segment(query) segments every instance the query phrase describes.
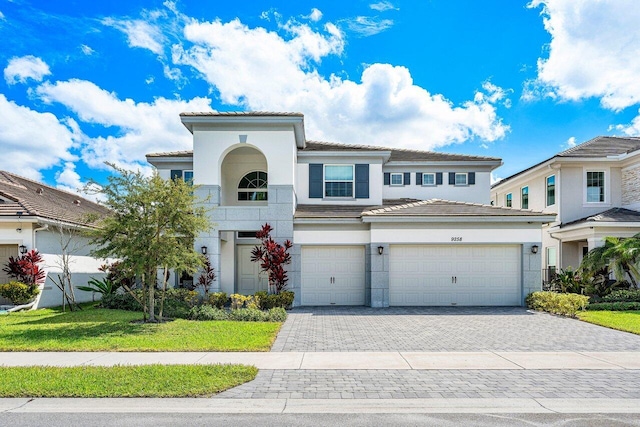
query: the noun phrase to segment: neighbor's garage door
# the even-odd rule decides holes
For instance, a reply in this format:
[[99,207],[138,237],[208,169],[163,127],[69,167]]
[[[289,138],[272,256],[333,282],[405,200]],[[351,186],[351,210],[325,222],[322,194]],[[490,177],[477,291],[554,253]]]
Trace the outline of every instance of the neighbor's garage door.
[[302,279],[301,292],[301,305],[364,305],[365,297],[364,246],[303,246],[301,272]]
[[390,306],[510,306],[521,305],[520,276],[520,247],[513,245],[392,245],[390,249]]

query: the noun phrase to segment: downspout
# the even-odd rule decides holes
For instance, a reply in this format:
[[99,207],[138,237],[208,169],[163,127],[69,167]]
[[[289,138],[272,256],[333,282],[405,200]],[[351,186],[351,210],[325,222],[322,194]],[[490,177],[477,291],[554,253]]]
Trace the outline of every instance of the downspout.
[[33,229],[32,232],[32,249],[37,249],[36,240],[36,233],[39,231],[44,231],[48,229],[48,224],[43,224],[41,227]]
[[549,236],[553,239],[557,240],[559,243],[558,249],[557,260],[558,265],[557,268],[562,268],[562,239],[554,236],[553,233],[549,232]]

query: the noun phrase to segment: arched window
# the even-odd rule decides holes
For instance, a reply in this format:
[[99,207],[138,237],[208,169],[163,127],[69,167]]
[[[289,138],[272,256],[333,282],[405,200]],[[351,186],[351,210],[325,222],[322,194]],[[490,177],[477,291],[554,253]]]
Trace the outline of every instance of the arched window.
[[268,200],[267,183],[267,172],[255,171],[247,174],[240,180],[238,187],[238,201],[264,201]]

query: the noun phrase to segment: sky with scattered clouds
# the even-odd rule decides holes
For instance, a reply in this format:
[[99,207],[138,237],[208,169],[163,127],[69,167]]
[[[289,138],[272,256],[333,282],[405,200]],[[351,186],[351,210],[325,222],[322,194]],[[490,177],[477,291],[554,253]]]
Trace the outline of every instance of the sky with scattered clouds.
[[0,52],[0,168],[75,192],[89,177],[102,181],[109,172],[105,161],[127,168],[151,172],[145,153],[190,149],[191,137],[177,116],[183,111],[294,111],[304,113],[307,139],[502,157],[504,165],[495,171],[495,179],[510,175],[567,148],[599,135],[640,136],[640,10],[634,0],[502,0],[361,1],[260,1],[226,2],[179,0],[80,1],[0,0],[0,38],[7,41]]

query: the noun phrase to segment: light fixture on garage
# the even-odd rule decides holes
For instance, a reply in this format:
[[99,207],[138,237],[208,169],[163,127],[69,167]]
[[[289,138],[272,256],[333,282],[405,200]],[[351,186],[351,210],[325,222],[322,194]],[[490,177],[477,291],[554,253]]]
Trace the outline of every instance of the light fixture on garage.
[[201,253],[204,255],[208,254],[207,253],[207,246],[202,246],[201,249]]
[[27,247],[24,245],[20,245],[19,248],[19,253],[23,255],[27,253]]
[[384,247],[382,246],[378,246],[378,254],[381,255],[383,254]]
[[531,253],[533,254],[537,254],[539,249],[539,246],[537,245],[532,245],[531,248]]

